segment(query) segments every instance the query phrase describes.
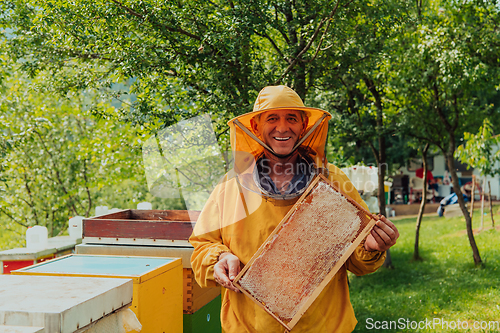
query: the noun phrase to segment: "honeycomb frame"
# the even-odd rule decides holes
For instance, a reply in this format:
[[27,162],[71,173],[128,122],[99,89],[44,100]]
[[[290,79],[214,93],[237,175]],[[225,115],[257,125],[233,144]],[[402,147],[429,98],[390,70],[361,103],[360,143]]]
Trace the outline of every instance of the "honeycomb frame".
[[[358,203],[344,193],[330,181],[322,175],[318,175],[254,255],[237,276],[233,282],[235,286],[259,306],[272,316],[289,331],[295,326],[305,312],[331,280],[360,243],[369,233],[379,218],[368,211]],[[350,217],[354,221],[340,237],[344,237],[345,243],[329,243],[322,249],[318,248],[312,261],[303,260],[304,266],[315,265],[319,272],[311,272],[306,269],[294,271],[295,266],[301,266],[286,260],[277,262],[275,257],[281,253],[293,253],[297,246],[290,246],[295,243],[299,244],[303,243],[302,237],[307,236],[307,229],[312,230],[316,225],[316,234],[328,240],[332,240],[333,233],[339,230],[332,230],[341,223],[344,217],[338,218],[341,222],[322,219],[313,220],[304,212],[311,212],[309,205],[318,205],[317,209],[322,210],[323,215],[330,213],[330,217],[334,218],[330,209],[334,206],[324,205],[324,199],[330,198],[337,204],[345,205]],[[284,288],[277,283],[286,284],[279,280],[280,276],[275,271],[286,272],[284,278],[290,283],[297,281],[295,286],[286,286],[282,293],[295,288],[296,291],[291,304],[283,305],[286,301],[281,298],[290,296],[279,295],[275,288]],[[307,223],[301,223],[300,214],[306,215]],[[328,223],[327,229],[332,229],[330,234],[322,232]],[[291,237],[286,238],[286,232],[292,233]],[[268,269],[268,273],[262,273],[262,268]],[[299,231],[292,229],[298,227],[304,229]],[[359,222],[355,219],[354,214],[359,217]],[[316,201],[315,196],[321,198]],[[326,269],[320,270],[329,265]]]

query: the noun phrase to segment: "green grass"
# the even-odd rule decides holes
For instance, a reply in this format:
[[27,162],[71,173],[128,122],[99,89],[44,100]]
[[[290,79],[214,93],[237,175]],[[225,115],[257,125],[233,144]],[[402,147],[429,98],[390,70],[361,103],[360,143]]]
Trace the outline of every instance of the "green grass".
[[[400,319],[418,322],[438,318],[448,322],[453,327],[452,321],[467,321],[469,329],[445,329],[438,324],[432,329],[410,329],[400,326],[395,329],[381,330],[395,332],[500,332],[498,328],[490,330],[473,329],[474,321],[500,321],[500,230],[486,230],[479,233],[475,238],[484,264],[482,268],[476,268],[473,263],[472,252],[465,230],[465,222],[463,217],[447,218],[428,216],[423,219],[421,228],[419,249],[423,261],[412,261],[414,243],[416,218],[408,218],[394,221],[400,233],[399,241],[391,250],[394,269],[382,268],[370,275],[359,277],[349,274],[351,299],[358,321],[355,332],[365,332],[376,331],[372,325],[367,325],[367,319],[371,318],[370,324],[376,321],[396,321]],[[478,229],[480,222],[480,211],[475,212],[473,227]],[[484,220],[485,229],[492,226],[489,214]],[[496,225],[500,225],[499,207],[497,205],[495,217]]]

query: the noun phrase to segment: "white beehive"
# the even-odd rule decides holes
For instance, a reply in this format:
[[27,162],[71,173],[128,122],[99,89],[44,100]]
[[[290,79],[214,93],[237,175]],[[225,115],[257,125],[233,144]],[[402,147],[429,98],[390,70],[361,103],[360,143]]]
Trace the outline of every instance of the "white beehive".
[[128,305],[132,302],[133,288],[132,280],[115,278],[86,278],[76,277],[42,276],[0,275],[0,325],[11,326],[43,327],[45,333],[71,333],[77,331],[111,313]]

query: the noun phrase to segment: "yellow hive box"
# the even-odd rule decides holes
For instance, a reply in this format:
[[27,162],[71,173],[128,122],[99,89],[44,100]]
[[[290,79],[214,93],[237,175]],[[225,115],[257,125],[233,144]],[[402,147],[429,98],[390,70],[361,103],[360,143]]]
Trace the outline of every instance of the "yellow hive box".
[[149,246],[114,245],[92,244],[82,244],[75,247],[76,254],[109,255],[127,256],[131,255],[138,256],[163,257],[178,257],[182,259],[183,271],[183,314],[193,314],[216,298],[220,295],[220,287],[201,288],[195,280],[193,272],[191,268],[190,260],[193,250],[193,246],[185,247]]
[[130,308],[136,315],[142,326],[141,333],[183,332],[183,290],[182,283],[183,277],[181,259],[177,258],[137,257],[93,255],[69,255],[12,272],[12,274],[33,275],[47,275],[60,276],[93,277],[128,278],[133,280],[133,300]]

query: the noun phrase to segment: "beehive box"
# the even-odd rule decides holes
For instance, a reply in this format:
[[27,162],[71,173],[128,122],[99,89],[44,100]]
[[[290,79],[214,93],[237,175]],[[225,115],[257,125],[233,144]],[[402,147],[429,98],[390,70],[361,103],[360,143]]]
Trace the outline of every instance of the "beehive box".
[[51,259],[72,253],[76,244],[80,243],[81,239],[75,240],[72,239],[68,236],[58,236],[54,237],[48,238],[47,248],[38,250],[34,250],[26,248],[18,248],[0,251],[0,274],[8,274],[12,271]]
[[368,234],[378,219],[352,199],[343,193],[320,174],[313,182],[235,279],[234,285],[270,314],[287,329],[291,330],[313,302],[360,243]]
[[196,211],[174,210],[137,210],[129,209],[114,213],[83,219],[82,243],[105,244],[117,244],[132,245],[185,246],[190,245],[188,241],[200,212]]
[[[70,333],[83,330],[90,325],[99,321],[104,317],[112,314],[116,311],[131,304],[133,295],[133,282],[129,279],[46,276],[28,276],[0,275],[0,323],[5,326],[0,326],[0,332],[36,332],[51,333],[55,332]],[[20,331],[19,326],[28,328]]]
[[176,258],[130,257],[95,255],[70,255],[18,270],[11,274],[29,275],[89,277],[128,278],[133,280],[133,300],[130,308],[136,315],[139,321],[143,325],[142,332],[182,332],[182,271],[181,260]]
[[183,270],[183,288],[184,292],[183,307],[183,314],[193,314],[198,311],[207,304],[220,295],[221,287],[201,288],[194,278],[194,274],[192,269],[188,268]]
[[92,244],[81,244],[76,247],[76,254],[110,255],[129,256],[170,257],[177,257],[182,258],[183,274],[183,314],[192,314],[199,310],[218,296],[220,295],[220,287],[201,288],[196,281],[192,270],[190,260],[193,250],[191,245],[185,247],[171,246],[135,246]]

